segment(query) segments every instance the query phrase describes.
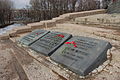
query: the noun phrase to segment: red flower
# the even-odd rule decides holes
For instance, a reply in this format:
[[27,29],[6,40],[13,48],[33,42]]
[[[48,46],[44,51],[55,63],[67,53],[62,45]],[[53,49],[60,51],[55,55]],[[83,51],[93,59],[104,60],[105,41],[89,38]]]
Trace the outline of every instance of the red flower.
[[36,33],[37,36],[39,33]]
[[76,43],[73,41],[71,42],[65,42],[65,44],[73,44],[75,46],[73,47],[77,47]]
[[64,38],[64,35],[60,34],[56,35],[62,38]]

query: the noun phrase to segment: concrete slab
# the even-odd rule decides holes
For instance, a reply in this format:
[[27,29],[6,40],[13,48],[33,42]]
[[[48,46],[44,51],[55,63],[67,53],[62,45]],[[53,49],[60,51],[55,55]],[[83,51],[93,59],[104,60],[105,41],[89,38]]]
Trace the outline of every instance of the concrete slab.
[[57,50],[51,55],[51,59],[63,65],[71,70],[76,73],[80,74],[81,76],[85,76],[89,74],[92,70],[96,68],[100,65],[105,61],[106,61],[107,57],[107,50],[111,48],[112,47],[110,43],[106,41],[96,39],[87,37],[81,37],[83,36],[77,37],[78,36],[74,37],[69,40]]
[[72,35],[70,34],[58,32],[51,32],[47,34],[41,38],[31,45],[30,44],[30,48],[45,55],[48,56],[49,56],[58,48],[66,41],[72,37]]
[[29,34],[25,36],[20,39],[19,38],[19,42],[25,45],[28,45],[29,46],[34,42],[46,34],[50,32],[49,31],[37,29],[38,30],[35,30]]

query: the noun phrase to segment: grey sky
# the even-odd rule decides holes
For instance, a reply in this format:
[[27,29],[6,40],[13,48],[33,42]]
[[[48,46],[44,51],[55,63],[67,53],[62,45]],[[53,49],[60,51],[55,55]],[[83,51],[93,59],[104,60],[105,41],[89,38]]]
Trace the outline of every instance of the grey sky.
[[[21,8],[25,8],[27,4],[28,5],[29,5],[29,1],[31,0],[10,0],[14,2],[14,6],[19,9]],[[99,0],[101,1],[103,0]],[[101,5],[102,5],[102,4],[101,3]]]
[[11,0],[15,3],[14,4],[15,7],[21,9],[19,8],[23,8],[27,5],[28,5],[30,0]]

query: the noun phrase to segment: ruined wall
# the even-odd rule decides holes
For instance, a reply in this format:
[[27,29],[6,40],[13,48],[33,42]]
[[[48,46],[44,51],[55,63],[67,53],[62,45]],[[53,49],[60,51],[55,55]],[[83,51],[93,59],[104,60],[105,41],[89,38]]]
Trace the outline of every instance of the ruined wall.
[[10,39],[8,38],[17,36],[17,34],[26,33],[24,32],[29,32],[35,29],[40,29],[44,28],[53,27],[57,25],[55,24],[62,23],[63,23],[72,19],[75,19],[77,17],[82,17],[91,15],[100,14],[106,13],[106,10],[104,9],[100,9],[98,10],[85,11],[81,12],[69,13],[61,15],[58,17],[51,19],[53,20],[48,20],[32,23],[26,25],[28,26],[25,26],[19,27],[7,32],[6,34],[0,35],[0,39]]

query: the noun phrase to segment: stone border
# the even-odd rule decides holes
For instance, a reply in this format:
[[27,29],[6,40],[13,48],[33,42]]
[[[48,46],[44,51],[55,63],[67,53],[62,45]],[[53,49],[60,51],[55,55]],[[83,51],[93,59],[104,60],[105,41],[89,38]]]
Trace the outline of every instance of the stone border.
[[120,36],[111,34],[101,34],[98,32],[94,32],[92,33],[98,36],[100,36],[106,38],[115,40],[120,41]]
[[0,39],[9,39],[10,37],[14,37],[21,33],[29,32],[36,29],[40,29],[45,28],[57,26],[55,25],[59,23],[64,23],[66,21],[70,21],[71,19],[75,19],[77,17],[82,17],[91,15],[100,14],[106,13],[106,10],[104,9],[99,9],[97,10],[86,11],[80,12],[68,13],[61,15],[58,17],[51,19],[53,20],[48,20],[32,23],[26,25],[28,26],[24,26],[16,28],[7,32],[6,34],[0,35]]

